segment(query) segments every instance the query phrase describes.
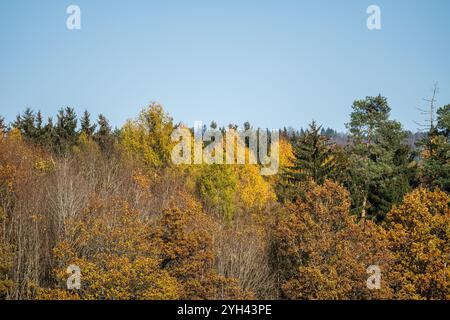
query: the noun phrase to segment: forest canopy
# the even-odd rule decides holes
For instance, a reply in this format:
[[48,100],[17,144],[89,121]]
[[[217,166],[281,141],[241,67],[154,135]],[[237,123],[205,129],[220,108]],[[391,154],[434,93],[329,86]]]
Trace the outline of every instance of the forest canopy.
[[[79,118],[72,107],[62,108],[54,118],[43,119],[41,112],[27,109],[9,124],[0,116],[0,299],[446,299],[450,299],[450,143],[450,105],[441,106],[434,115],[436,119],[420,134],[412,134],[391,117],[388,99],[380,95],[354,101],[347,125],[348,133],[340,134],[313,121],[307,129],[296,130],[283,128],[279,130],[279,172],[272,176],[261,176],[259,164],[226,165],[194,164],[175,165],[171,160],[173,130],[179,127],[159,104],[152,103],[120,128],[114,130],[104,114],[94,121],[87,110]],[[81,274],[79,288],[69,288],[67,268],[72,265],[78,266]],[[371,265],[381,270],[380,286],[374,289],[367,285]],[[213,121],[209,128],[226,132]],[[253,126],[247,122],[241,128],[248,129]]]

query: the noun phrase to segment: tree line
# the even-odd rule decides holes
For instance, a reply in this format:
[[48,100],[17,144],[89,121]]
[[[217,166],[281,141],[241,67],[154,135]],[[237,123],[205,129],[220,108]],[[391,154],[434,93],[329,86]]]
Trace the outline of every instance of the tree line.
[[[426,130],[413,145],[410,139],[412,135],[390,116],[390,107],[386,98],[379,95],[354,101],[347,126],[346,143],[336,141],[337,132],[324,128],[313,121],[307,130],[280,129],[280,171],[276,176],[261,177],[258,165],[172,165],[170,156],[173,146],[170,133],[178,126],[159,104],[153,103],[115,131],[103,114],[94,122],[87,110],[79,120],[73,108],[61,109],[53,120],[44,121],[41,113],[28,109],[8,125],[0,116],[0,299],[380,299],[450,299],[450,197],[450,104],[439,108]],[[77,265],[81,271],[81,289],[71,291],[66,286],[68,265]],[[373,291],[366,286],[367,268],[372,265],[380,266],[382,287]],[[247,122],[242,128],[247,129],[252,125]]]

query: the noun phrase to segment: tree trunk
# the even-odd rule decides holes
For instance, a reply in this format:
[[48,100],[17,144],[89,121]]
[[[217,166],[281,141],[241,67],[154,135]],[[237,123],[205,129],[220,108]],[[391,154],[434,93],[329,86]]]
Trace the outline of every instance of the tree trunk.
[[366,211],[367,197],[367,193],[364,197],[363,204],[361,212],[361,218],[363,218],[364,219],[366,215]]

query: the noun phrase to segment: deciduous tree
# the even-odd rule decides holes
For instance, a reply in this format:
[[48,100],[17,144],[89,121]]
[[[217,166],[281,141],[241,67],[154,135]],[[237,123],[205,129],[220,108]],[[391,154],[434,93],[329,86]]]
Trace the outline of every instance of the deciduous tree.
[[390,246],[395,258],[393,265],[393,279],[391,283],[395,293],[395,297],[401,299],[450,299],[450,223],[449,196],[440,190],[430,191],[423,188],[419,188],[405,196],[404,201],[392,209],[387,216],[385,228],[386,227],[390,242]]
[[[281,215],[276,227],[274,238],[274,265],[278,269],[280,280],[281,292],[284,297],[292,299],[355,299],[388,298],[390,294],[388,275],[388,269],[390,258],[384,233],[381,228],[368,221],[357,223],[354,216],[350,214],[350,200],[348,192],[340,186],[327,180],[322,185],[312,184],[310,188],[306,193],[304,200],[298,199],[296,203],[287,205],[285,214]],[[366,287],[366,281],[368,277],[366,270],[371,265],[378,265],[383,271],[383,275],[381,289],[372,291]]]

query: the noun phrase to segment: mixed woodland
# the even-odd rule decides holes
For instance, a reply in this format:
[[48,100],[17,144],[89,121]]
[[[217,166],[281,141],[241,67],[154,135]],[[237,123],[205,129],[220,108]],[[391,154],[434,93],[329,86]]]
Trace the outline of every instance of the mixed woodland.
[[[121,127],[114,129],[103,114],[95,118],[87,111],[78,116],[71,107],[61,109],[54,117],[44,119],[41,112],[27,109],[9,124],[0,116],[0,299],[450,299],[450,105],[434,106],[432,101],[422,133],[411,133],[391,117],[387,98],[379,95],[354,101],[345,134],[323,128],[314,121],[305,130],[280,129],[279,150],[280,169],[277,175],[261,176],[259,165],[174,165],[171,160],[173,130],[180,125],[157,103],[152,103]],[[367,287],[367,268],[372,265],[380,266],[381,286],[373,291]],[[81,271],[81,288],[67,289],[67,267],[77,265]],[[209,127],[223,131],[228,130],[212,122]],[[242,129],[252,128],[251,123],[245,122]],[[230,123],[229,128],[242,128]]]

